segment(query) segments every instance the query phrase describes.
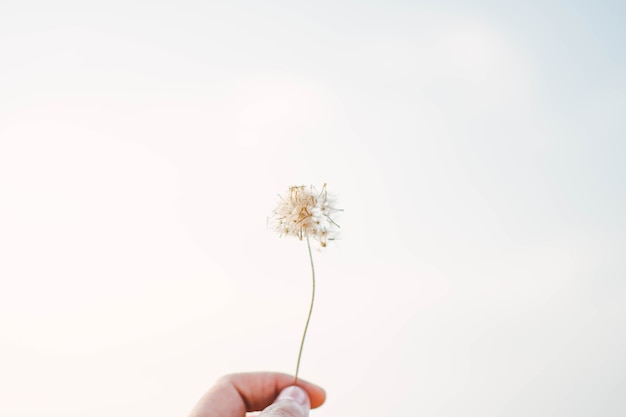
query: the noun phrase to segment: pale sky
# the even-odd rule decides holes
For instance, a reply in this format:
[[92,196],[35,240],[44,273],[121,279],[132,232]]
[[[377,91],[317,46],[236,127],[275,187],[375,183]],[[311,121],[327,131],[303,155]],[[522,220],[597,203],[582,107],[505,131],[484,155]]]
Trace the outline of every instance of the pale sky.
[[291,185],[327,185],[341,206],[341,239],[314,253],[317,275],[316,304],[302,360],[301,376],[326,388],[329,400],[311,416],[606,416],[626,415],[626,260],[626,163],[626,86],[625,7],[622,2],[433,2],[333,1],[132,2],[6,1],[0,7],[0,416],[9,417],[183,416],[221,374],[262,370],[293,373],[310,295],[310,272],[305,243],[274,235],[265,225],[279,197]]

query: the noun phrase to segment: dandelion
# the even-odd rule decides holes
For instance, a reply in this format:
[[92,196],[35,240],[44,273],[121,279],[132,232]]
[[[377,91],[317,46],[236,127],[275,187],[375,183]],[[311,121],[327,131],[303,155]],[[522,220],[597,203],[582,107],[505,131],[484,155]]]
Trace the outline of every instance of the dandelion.
[[280,235],[290,235],[301,239],[310,237],[319,241],[322,247],[326,246],[328,240],[333,240],[336,236],[338,226],[331,217],[331,213],[341,211],[332,207],[333,200],[329,196],[326,189],[326,184],[324,184],[319,194],[314,187],[296,186],[290,187],[287,198],[281,197],[281,201],[274,212],[274,227]]
[[297,384],[299,370],[303,348],[313,308],[315,296],[315,269],[311,249],[310,238],[317,239],[322,247],[326,247],[327,241],[335,239],[339,227],[330,215],[341,210],[333,207],[333,199],[328,195],[325,183],[319,193],[313,186],[308,187],[302,186],[290,186],[287,197],[280,197],[281,201],[273,213],[273,227],[281,235],[294,236],[301,240],[306,239],[312,274],[312,294],[310,306],[299,350],[296,368],[294,384]]

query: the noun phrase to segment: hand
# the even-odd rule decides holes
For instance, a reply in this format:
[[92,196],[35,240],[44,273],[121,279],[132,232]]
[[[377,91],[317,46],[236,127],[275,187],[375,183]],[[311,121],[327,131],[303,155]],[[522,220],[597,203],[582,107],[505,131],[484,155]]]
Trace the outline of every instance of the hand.
[[289,375],[276,373],[243,373],[229,375],[222,378],[202,397],[191,413],[189,417],[245,417],[246,412],[250,412],[264,410],[258,417],[308,417],[309,409],[319,407],[325,400],[325,393],[323,389],[305,381],[298,379],[298,386],[293,386],[294,377]]

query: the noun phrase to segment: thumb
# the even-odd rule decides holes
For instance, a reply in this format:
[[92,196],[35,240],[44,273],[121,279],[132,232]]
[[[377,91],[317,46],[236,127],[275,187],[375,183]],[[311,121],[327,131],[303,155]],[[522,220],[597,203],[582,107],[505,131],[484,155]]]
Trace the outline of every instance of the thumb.
[[306,392],[301,388],[297,386],[289,386],[281,391],[274,403],[265,409],[258,417],[308,417],[310,408],[310,401]]

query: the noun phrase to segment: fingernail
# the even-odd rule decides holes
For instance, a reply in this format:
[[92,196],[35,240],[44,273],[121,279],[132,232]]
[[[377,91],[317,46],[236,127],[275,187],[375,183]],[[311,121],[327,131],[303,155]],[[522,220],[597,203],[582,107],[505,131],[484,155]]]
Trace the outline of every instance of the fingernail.
[[297,386],[289,386],[281,391],[276,400],[281,400],[288,399],[296,401],[299,404],[307,409],[307,411],[310,406],[310,401],[308,396],[306,392],[301,388]]

